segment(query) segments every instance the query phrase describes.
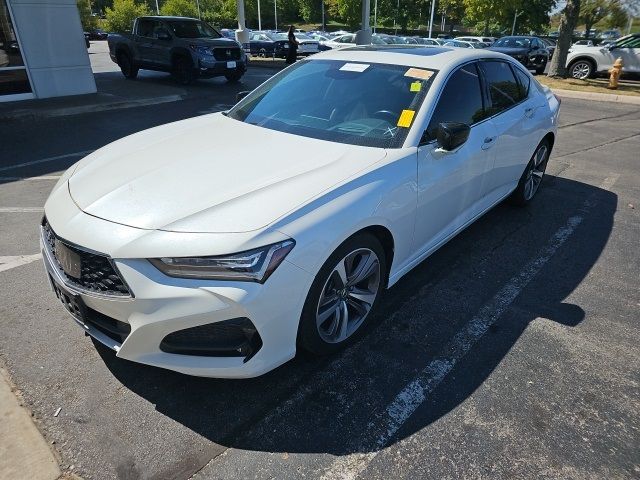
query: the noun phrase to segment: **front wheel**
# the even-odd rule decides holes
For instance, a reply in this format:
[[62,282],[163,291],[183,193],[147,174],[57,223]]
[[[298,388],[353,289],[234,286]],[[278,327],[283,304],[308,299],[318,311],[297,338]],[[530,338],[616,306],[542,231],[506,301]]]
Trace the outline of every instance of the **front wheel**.
[[119,66],[124,77],[132,80],[136,78],[139,70],[137,66],[133,62],[131,56],[127,53],[122,52],[118,54],[117,58]]
[[186,57],[178,57],[173,61],[172,75],[175,81],[183,85],[187,85],[193,82],[195,78],[195,72],[192,63],[190,59]]
[[548,140],[544,139],[538,146],[520,179],[515,191],[511,195],[510,199],[513,204],[520,206],[525,206],[532,200],[538,190],[544,176],[550,153],[550,146]]
[[585,60],[579,60],[572,63],[569,67],[569,73],[571,77],[582,80],[585,80],[592,77],[595,70],[593,65],[591,61]]
[[537,75],[539,75],[543,74],[547,64],[547,60],[543,60],[543,62],[541,66],[536,68],[535,71]]
[[299,345],[305,350],[318,355],[324,355],[334,353],[354,341],[364,328],[381,295],[386,277],[386,260],[383,248],[377,238],[370,234],[364,233],[352,237],[341,245],[328,259],[318,273],[310,289],[303,308],[298,337]]

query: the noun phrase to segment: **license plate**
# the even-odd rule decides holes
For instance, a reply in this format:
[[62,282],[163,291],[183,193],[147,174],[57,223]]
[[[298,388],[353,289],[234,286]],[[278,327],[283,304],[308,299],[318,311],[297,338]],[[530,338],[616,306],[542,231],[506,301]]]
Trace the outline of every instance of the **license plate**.
[[236,62],[234,61],[228,61],[227,64],[227,68],[230,69],[235,69],[236,67]]
[[72,293],[54,279],[52,275],[49,275],[50,282],[53,290],[56,296],[60,301],[68,312],[79,322],[84,323],[86,308],[84,303],[79,295]]
[[56,238],[55,243],[55,255],[65,273],[71,277],[76,278],[81,278],[81,259],[78,254],[70,249]]

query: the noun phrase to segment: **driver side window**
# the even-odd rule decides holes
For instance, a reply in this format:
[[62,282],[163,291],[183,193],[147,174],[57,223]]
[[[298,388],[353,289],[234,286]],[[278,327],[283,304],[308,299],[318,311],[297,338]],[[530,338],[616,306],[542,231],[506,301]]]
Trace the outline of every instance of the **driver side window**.
[[483,101],[477,67],[475,63],[471,63],[460,68],[449,78],[442,92],[425,133],[424,139],[428,142],[436,139],[438,125],[443,122],[457,122],[466,124],[470,126],[480,121],[485,117]]

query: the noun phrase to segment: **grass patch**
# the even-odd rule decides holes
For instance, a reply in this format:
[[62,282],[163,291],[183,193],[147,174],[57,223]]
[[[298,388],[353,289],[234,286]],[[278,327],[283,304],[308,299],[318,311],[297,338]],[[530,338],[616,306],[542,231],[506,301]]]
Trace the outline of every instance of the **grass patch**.
[[[607,79],[594,79],[580,80],[571,78],[565,79],[561,79],[551,78],[545,75],[539,75],[535,77],[540,83],[547,86],[552,89],[559,89],[599,93],[616,94],[623,95],[640,96],[640,84],[635,85],[629,83],[625,83],[620,84],[617,90],[610,90],[606,88],[608,81]],[[622,81],[624,82],[624,75]]]

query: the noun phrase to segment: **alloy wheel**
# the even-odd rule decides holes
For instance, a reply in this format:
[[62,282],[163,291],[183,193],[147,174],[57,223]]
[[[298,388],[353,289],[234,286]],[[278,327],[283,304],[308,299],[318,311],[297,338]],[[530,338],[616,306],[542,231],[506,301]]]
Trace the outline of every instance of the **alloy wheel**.
[[535,152],[526,177],[524,188],[524,197],[526,201],[530,200],[535,194],[542,180],[546,168],[548,148],[546,144],[542,144]]
[[574,78],[583,80],[588,78],[591,73],[591,65],[585,61],[581,61],[574,64],[571,69],[571,76]]
[[319,335],[326,343],[339,343],[350,337],[362,324],[369,313],[379,293],[381,281],[381,270],[380,261],[375,252],[367,248],[360,248],[346,255],[334,268],[326,281],[320,297],[316,311],[316,323]]

